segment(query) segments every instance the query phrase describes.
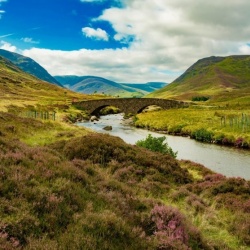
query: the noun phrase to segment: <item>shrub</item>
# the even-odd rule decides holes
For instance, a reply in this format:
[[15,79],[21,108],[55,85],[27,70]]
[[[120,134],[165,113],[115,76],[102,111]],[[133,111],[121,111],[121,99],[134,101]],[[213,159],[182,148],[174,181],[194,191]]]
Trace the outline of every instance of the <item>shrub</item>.
[[181,249],[208,249],[206,244],[204,243],[198,230],[194,227],[189,224],[183,214],[181,214],[179,210],[170,206],[159,205],[155,205],[151,211],[150,216],[145,226],[146,234],[153,236],[157,239],[158,245],[158,249],[170,249],[168,250]]
[[136,145],[142,147],[143,147],[155,152],[160,152],[164,154],[168,154],[175,158],[176,158],[177,154],[177,152],[174,152],[170,146],[169,146],[167,142],[165,142],[166,138],[165,136],[161,137],[153,137],[150,133],[145,140],[140,140],[136,142]]
[[196,140],[198,141],[207,142],[209,143],[213,141],[213,132],[207,131],[206,129],[202,128],[197,130],[193,132],[192,131],[191,138],[197,139]]

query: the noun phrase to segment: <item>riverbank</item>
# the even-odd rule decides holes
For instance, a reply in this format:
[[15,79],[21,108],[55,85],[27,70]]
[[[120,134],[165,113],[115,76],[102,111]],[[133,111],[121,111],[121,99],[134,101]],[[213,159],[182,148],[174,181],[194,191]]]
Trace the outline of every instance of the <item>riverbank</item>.
[[226,146],[248,149],[250,148],[250,110],[229,110],[197,108],[188,108],[186,109],[181,109],[163,110],[137,114],[134,118],[133,126],[140,128],[172,135],[187,136],[198,141]]
[[[199,163],[209,168],[218,173],[220,173],[228,177],[240,177],[250,179],[250,151],[231,147],[220,146],[212,143],[203,143],[186,137],[166,135],[166,139],[168,144],[175,152],[178,151],[177,157],[178,161],[184,159]],[[143,140],[150,134],[155,137],[162,137],[162,134],[146,130],[147,129],[140,129],[130,125],[131,119],[125,119],[124,121],[122,114],[118,114],[114,115],[108,115],[100,117],[99,121],[95,122],[86,121],[88,122],[77,123],[78,126],[83,126],[91,129],[97,132],[105,133],[122,138],[126,142],[133,145],[139,140]],[[108,131],[102,130],[106,126],[112,126],[112,130]]]

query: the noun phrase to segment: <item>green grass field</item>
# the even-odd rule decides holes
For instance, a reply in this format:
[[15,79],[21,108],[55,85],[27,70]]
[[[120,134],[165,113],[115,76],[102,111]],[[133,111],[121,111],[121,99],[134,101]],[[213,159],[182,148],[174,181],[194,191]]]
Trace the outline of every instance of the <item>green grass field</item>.
[[135,122],[135,126],[151,130],[164,131],[170,134],[182,135],[186,136],[187,135],[198,140],[206,142],[210,142],[228,145],[234,145],[240,147],[249,147],[250,143],[250,110],[246,109],[240,110],[236,110],[216,108],[208,108],[200,106],[198,107],[192,107],[184,109],[178,109],[164,110],[153,112],[149,112],[136,115]]

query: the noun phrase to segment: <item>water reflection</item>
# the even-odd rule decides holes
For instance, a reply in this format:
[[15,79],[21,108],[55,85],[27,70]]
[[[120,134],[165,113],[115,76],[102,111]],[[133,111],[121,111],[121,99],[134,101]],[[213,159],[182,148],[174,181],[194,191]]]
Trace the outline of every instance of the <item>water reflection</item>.
[[[219,173],[221,173],[229,177],[242,177],[246,179],[250,179],[250,151],[240,150],[232,148],[228,148],[215,145],[211,144],[204,144],[187,138],[167,135],[167,141],[174,151],[178,151],[177,159],[185,159],[200,163],[213,170]],[[92,129],[99,132],[106,133],[122,138],[126,142],[134,145],[136,141],[146,138],[148,134],[152,134],[154,136],[164,136],[161,134],[135,128],[130,126],[123,121],[123,116],[120,114],[114,115],[102,116],[100,120],[94,123],[90,122],[78,123],[79,126],[84,126]],[[111,125],[113,129],[110,131],[104,131],[103,128],[108,125]]]

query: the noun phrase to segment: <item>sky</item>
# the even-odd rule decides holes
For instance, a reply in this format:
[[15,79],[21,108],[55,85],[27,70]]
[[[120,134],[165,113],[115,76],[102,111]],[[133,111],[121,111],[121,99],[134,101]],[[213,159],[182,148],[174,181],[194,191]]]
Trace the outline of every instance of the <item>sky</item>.
[[52,75],[77,75],[81,76],[90,75],[103,77],[121,83],[143,83],[152,81],[171,82],[179,76],[189,67],[198,60],[205,57],[250,54],[250,0],[244,0],[111,0],[0,0],[0,48],[15,52],[34,59]]

